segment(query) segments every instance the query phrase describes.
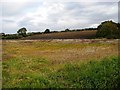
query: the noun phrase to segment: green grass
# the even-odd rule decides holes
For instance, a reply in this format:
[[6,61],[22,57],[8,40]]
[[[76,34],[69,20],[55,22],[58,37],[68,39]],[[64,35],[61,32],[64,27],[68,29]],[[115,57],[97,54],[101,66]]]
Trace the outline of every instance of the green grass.
[[63,41],[50,40],[46,41],[3,41],[3,47],[2,76],[2,84],[3,88],[16,88],[14,87],[23,88],[60,88],[58,87],[65,88],[116,88],[118,87],[118,83],[120,83],[119,78],[120,78],[119,73],[120,72],[118,64],[119,60],[116,56],[117,56],[118,51],[117,44],[115,41],[112,43],[102,42],[104,43],[96,42],[84,43],[84,41]]
[[[98,61],[94,60],[84,63],[69,63],[63,64],[63,66],[62,68],[55,71],[51,71],[49,67],[47,67],[48,63],[44,58],[40,58],[37,60],[36,58],[36,62],[32,64],[28,63],[28,65],[25,65],[21,60],[21,64],[17,59],[10,60],[9,62],[3,62],[3,88],[11,88],[15,87],[22,88],[43,88],[47,87],[56,88],[118,88],[118,83],[120,83],[120,78],[119,74],[120,70],[118,65],[118,61],[119,61],[117,57],[111,57],[109,58],[103,58],[103,59]],[[39,64],[40,65],[36,66],[38,64],[35,64],[39,62]],[[45,64],[41,66],[40,64]],[[27,62],[27,59],[26,60]]]
[[118,81],[120,77],[119,73],[120,71],[118,67],[118,59],[117,57],[113,57],[111,58],[104,58],[103,60],[99,61],[91,61],[85,64],[66,64],[63,69],[58,70],[60,71],[55,72],[50,75],[50,79],[51,77],[53,81],[52,82],[50,85],[50,87],[66,87],[77,88],[75,87],[80,88],[115,88],[119,87],[118,84],[119,82],[120,84],[120,81]]

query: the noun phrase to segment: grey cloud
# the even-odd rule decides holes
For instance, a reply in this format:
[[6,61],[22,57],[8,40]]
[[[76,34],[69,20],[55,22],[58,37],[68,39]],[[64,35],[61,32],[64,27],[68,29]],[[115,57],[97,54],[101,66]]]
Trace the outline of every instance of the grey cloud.
[[[20,27],[26,27],[31,31],[43,31],[47,28],[49,28],[53,30],[62,30],[66,28],[71,28],[69,29],[76,28],[85,28],[90,26],[94,24],[98,24],[102,21],[108,20],[111,19],[117,22],[117,14],[116,12],[112,13],[113,12],[110,8],[116,6],[117,4],[113,2],[97,2],[93,3],[79,2],[65,2],[59,3],[64,6],[60,8],[62,9],[59,9],[60,5],[59,7],[52,7],[52,9],[50,9],[53,4],[55,4],[55,2],[53,3],[48,3],[45,5],[41,2],[37,3],[35,2],[33,3],[29,2],[23,5],[19,6],[20,7],[14,10],[10,10],[13,9],[18,5],[16,5],[12,7],[9,8],[9,4],[8,6],[6,5],[2,8],[4,9],[3,13],[3,17],[4,17],[8,18],[4,20],[4,24],[8,24],[7,27],[9,27],[10,21],[12,24],[12,21],[17,21],[15,28],[14,28],[14,24],[13,27],[10,29],[12,33],[16,31],[12,29],[17,29],[16,28],[17,26]],[[12,16],[13,16],[18,19],[14,20],[8,19]],[[45,10],[49,10],[49,11],[45,13]],[[44,18],[44,13],[47,16],[45,17]],[[5,32],[7,28],[4,28]],[[109,14],[106,12],[110,12]],[[107,11],[108,9],[110,10],[108,11]],[[40,12],[39,10],[40,7]],[[5,2],[4,4],[6,4]],[[57,4],[59,4],[58,2]],[[30,16],[29,14],[30,12]],[[20,19],[21,17],[22,19]],[[19,18],[20,20],[18,20]]]
[[6,22],[13,23],[15,21],[13,20],[4,19],[1,21]]

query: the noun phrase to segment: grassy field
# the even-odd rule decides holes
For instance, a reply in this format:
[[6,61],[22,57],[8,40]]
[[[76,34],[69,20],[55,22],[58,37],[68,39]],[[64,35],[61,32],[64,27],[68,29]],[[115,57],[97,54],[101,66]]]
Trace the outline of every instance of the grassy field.
[[27,37],[23,38],[26,39],[88,39],[95,38],[96,34],[96,30],[92,30],[88,31],[79,31],[69,32],[65,32],[53,33],[43,34],[39,34]]
[[57,39],[55,40],[18,40],[20,41],[14,40],[7,40],[3,41],[3,63],[2,61],[3,68],[2,72],[3,76],[2,75],[3,83],[3,88],[12,88],[16,87],[21,88],[53,88],[53,87],[57,88],[61,87],[62,88],[117,88],[120,81],[117,80],[120,78],[119,73],[120,71],[118,67],[118,40],[102,40],[77,39],[69,39],[63,40]]

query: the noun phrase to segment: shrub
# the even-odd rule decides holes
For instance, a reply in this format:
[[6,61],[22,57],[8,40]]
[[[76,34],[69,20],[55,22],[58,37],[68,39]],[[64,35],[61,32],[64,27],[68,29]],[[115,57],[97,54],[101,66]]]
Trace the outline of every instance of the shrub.
[[111,39],[114,38],[112,39],[120,38],[120,33],[119,24],[115,23],[111,21],[104,21],[106,22],[103,22],[98,26],[98,30],[96,34],[96,37],[99,37]]
[[1,39],[18,39],[23,37],[19,35],[19,36],[15,34],[9,34],[1,37],[3,38]]

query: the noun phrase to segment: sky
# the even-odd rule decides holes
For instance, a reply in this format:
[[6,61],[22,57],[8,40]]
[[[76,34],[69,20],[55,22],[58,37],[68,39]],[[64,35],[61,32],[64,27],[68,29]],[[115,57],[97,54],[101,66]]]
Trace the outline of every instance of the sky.
[[8,1],[2,1],[0,4],[1,11],[2,11],[0,15],[0,21],[2,26],[2,32],[7,33],[16,33],[19,28],[25,27],[28,31],[29,32],[44,32],[47,28],[51,30],[52,31],[59,31],[67,29],[65,28],[72,29],[93,28],[91,27],[95,28],[102,22],[108,20],[112,20],[116,22],[118,22],[118,3],[116,2],[84,2],[72,1],[62,2],[58,2],[52,1],[54,2],[49,2],[45,0],[44,1],[40,1],[34,0],[35,1],[25,0],[20,0],[19,2],[13,1],[12,2]]

